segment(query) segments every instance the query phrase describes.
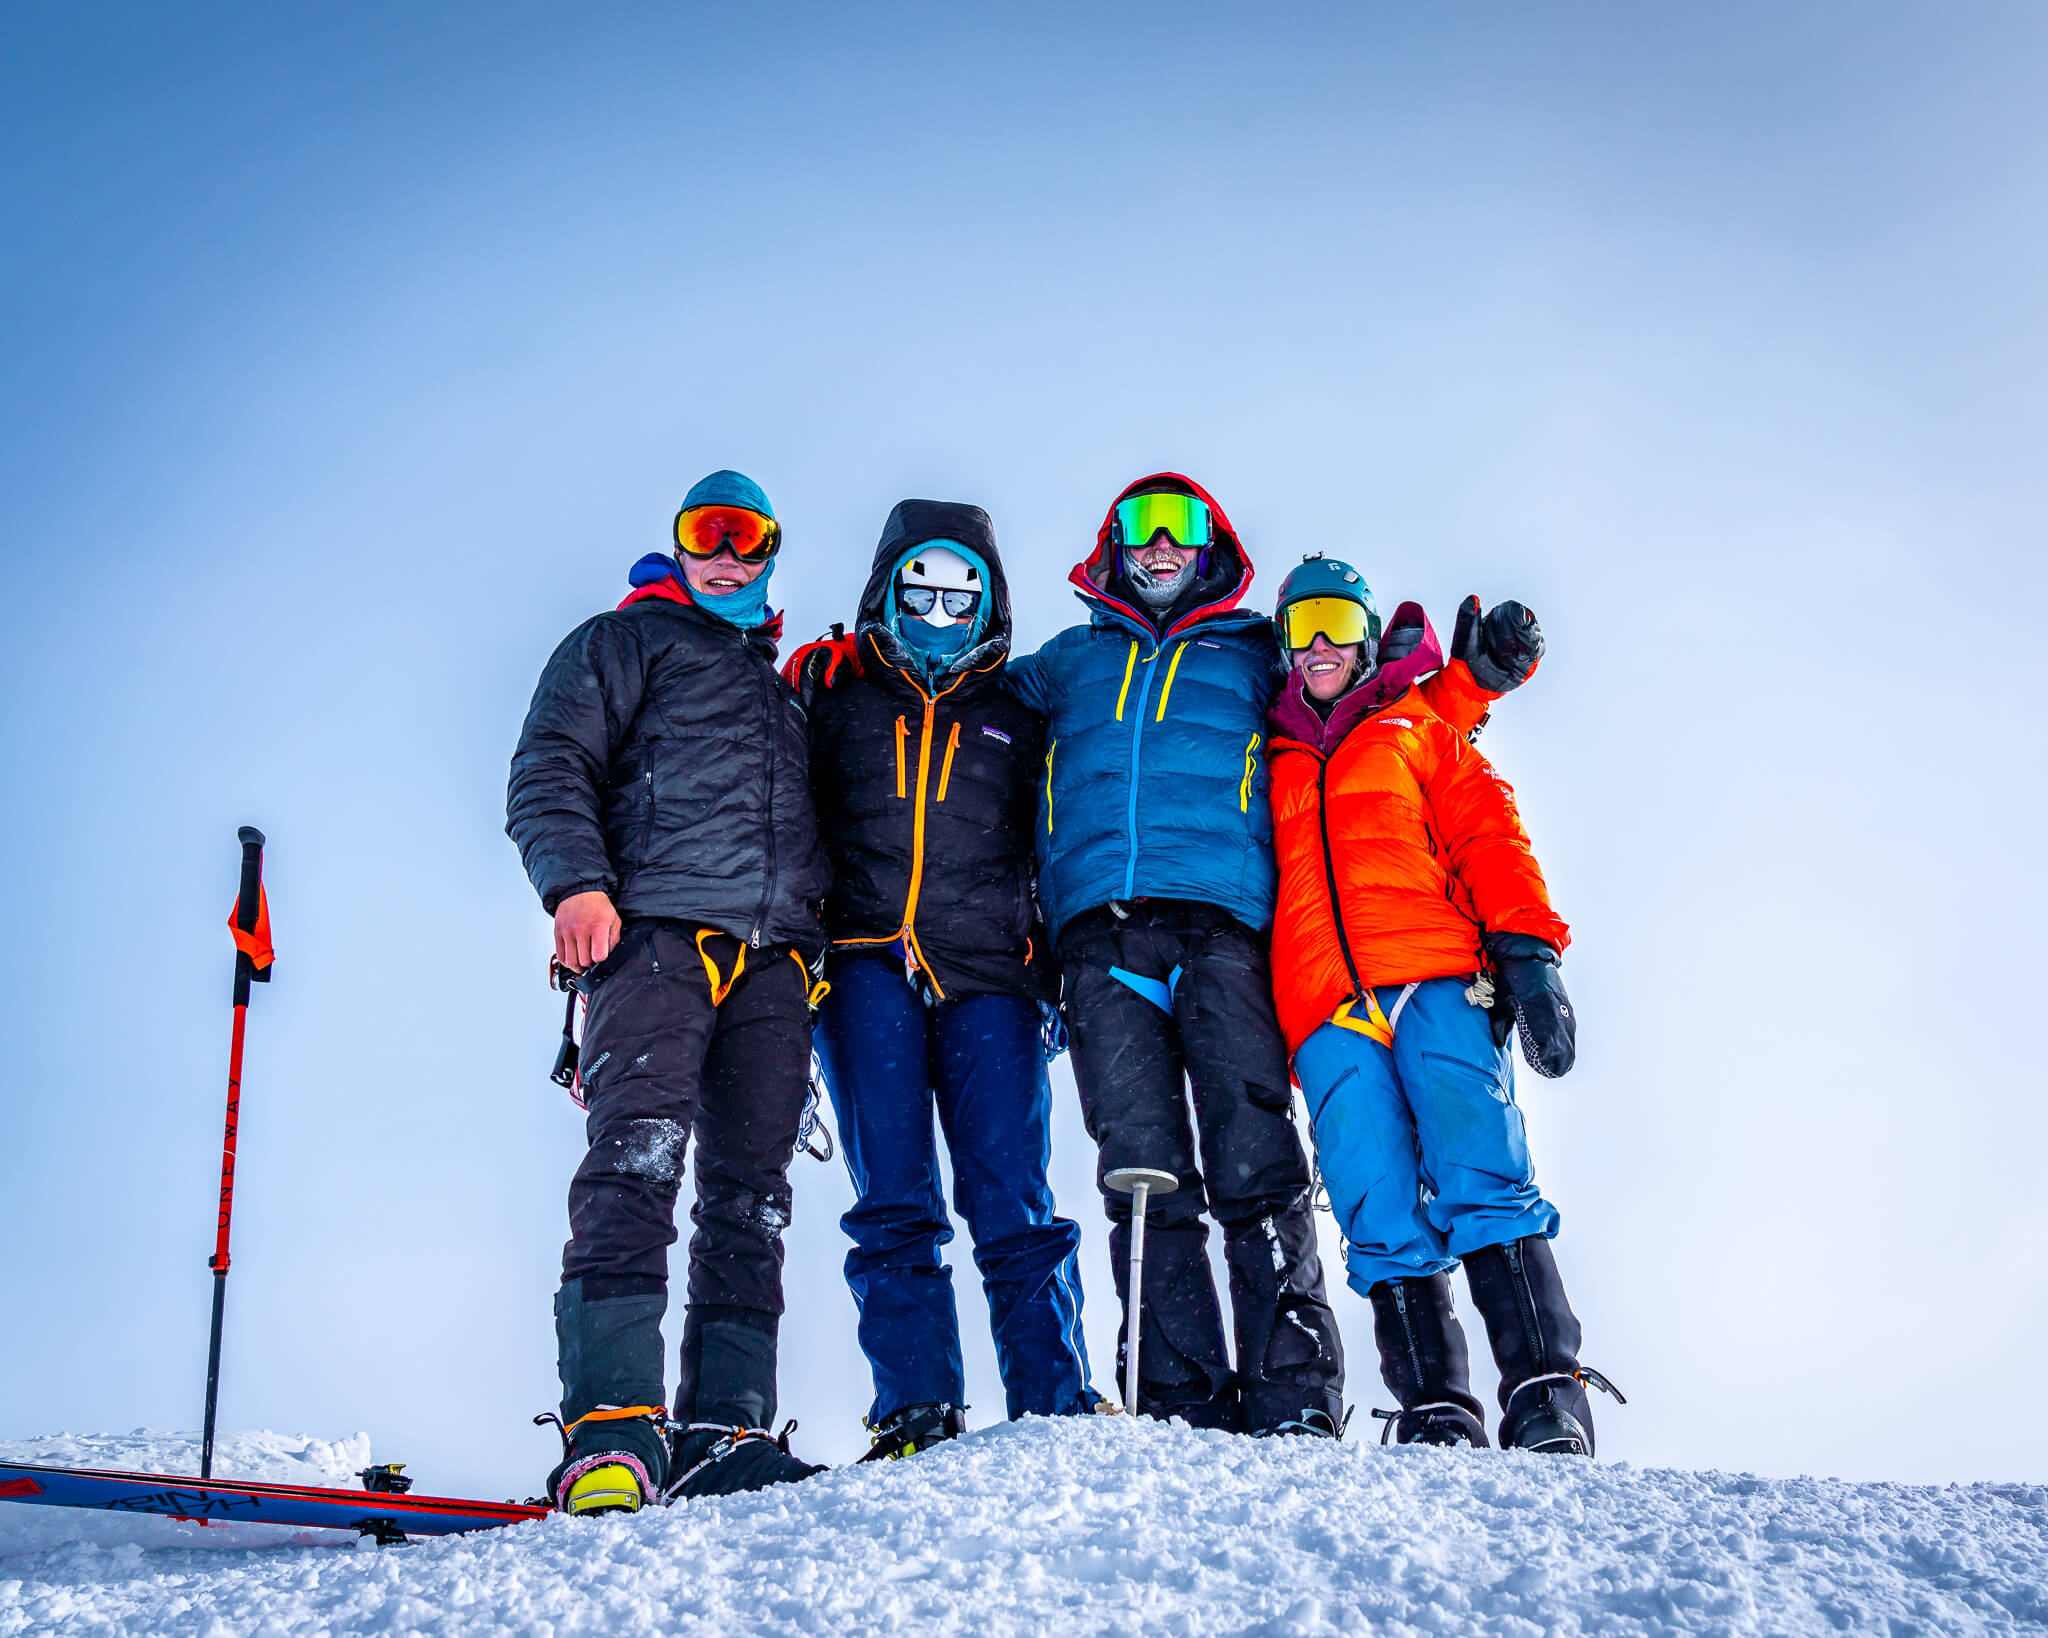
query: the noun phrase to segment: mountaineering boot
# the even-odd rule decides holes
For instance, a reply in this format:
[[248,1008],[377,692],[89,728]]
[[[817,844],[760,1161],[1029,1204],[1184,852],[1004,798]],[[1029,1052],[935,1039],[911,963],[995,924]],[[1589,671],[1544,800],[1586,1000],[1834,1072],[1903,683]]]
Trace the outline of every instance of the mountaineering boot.
[[672,1500],[735,1494],[766,1488],[774,1484],[798,1481],[826,1471],[824,1466],[805,1463],[789,1452],[788,1437],[798,1424],[792,1418],[777,1435],[764,1428],[693,1423],[676,1435],[671,1460],[674,1475],[667,1497]]
[[1349,1418],[1347,1413],[1344,1424],[1340,1424],[1321,1408],[1308,1406],[1297,1413],[1255,1433],[1254,1437],[1299,1436],[1341,1439]]
[[1372,1415],[1385,1422],[1381,1443],[1487,1447],[1488,1443],[1480,1404],[1469,1389],[1469,1355],[1464,1334],[1455,1312],[1447,1273],[1379,1281],[1370,1291],[1383,1379],[1399,1401],[1399,1411],[1374,1411]]
[[1593,1422],[1585,1389],[1588,1383],[1626,1402],[1605,1378],[1579,1364],[1580,1326],[1568,1303],[1548,1238],[1531,1236],[1470,1252],[1463,1261],[1472,1296],[1483,1317],[1500,1374],[1501,1425],[1498,1439],[1502,1447],[1592,1457],[1595,1448]]
[[740,1309],[691,1308],[685,1320],[681,1382],[676,1403],[676,1420],[681,1424],[670,1451],[668,1498],[672,1499],[733,1494],[806,1478],[826,1469],[797,1459],[787,1447],[793,1420],[777,1435],[767,1429],[776,1411],[774,1317]]
[[901,1458],[918,1453],[936,1444],[958,1438],[965,1430],[964,1407],[943,1403],[910,1405],[870,1428],[872,1440],[871,1449],[857,1460],[863,1462]]
[[548,1478],[547,1493],[565,1513],[584,1516],[608,1512],[631,1512],[662,1494],[667,1478],[666,1412],[662,1404],[662,1352],[660,1325],[667,1297],[660,1291],[588,1298],[582,1280],[571,1280],[559,1290],[555,1299],[564,1455]]

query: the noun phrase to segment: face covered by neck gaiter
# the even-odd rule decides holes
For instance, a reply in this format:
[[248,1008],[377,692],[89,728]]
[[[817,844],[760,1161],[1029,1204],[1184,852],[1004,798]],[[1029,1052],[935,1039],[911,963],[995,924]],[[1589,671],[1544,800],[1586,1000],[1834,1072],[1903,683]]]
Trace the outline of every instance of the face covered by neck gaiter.
[[749,584],[729,593],[717,595],[689,586],[686,577],[682,577],[693,601],[705,610],[741,630],[750,630],[760,625],[767,617],[766,593],[775,565],[771,558],[758,576]]
[[[923,542],[903,554],[894,573],[888,620],[889,629],[922,660],[928,676],[932,675],[979,640],[988,623],[990,572],[982,556],[959,541],[937,539]],[[973,593],[978,599],[971,614],[964,618],[946,616],[941,599],[947,590]],[[935,602],[927,615],[912,614],[901,607],[901,593],[905,589],[930,591]]]

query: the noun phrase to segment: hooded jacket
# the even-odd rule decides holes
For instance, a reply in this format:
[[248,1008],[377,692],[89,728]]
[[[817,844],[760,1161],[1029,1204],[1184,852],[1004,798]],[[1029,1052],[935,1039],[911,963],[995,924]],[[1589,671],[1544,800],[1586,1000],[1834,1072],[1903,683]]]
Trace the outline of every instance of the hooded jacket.
[[1275,885],[1263,749],[1266,711],[1284,669],[1270,620],[1236,607],[1253,579],[1252,565],[1226,516],[1207,493],[1178,474],[1161,473],[1132,483],[1116,500],[1164,480],[1182,485],[1210,505],[1217,535],[1204,594],[1160,632],[1140,607],[1123,599],[1113,581],[1112,501],[1091,552],[1068,576],[1091,617],[1007,668],[1007,683],[1020,700],[1047,716],[1047,743],[1035,824],[1041,901],[1055,938],[1075,916],[1111,901],[1156,896],[1218,905],[1256,930],[1272,921]]
[[778,620],[744,632],[695,605],[671,559],[656,558],[635,569],[636,590],[615,609],[589,619],[561,643],[542,674],[512,760],[507,825],[545,910],[584,890],[606,891],[623,919],[656,918],[727,932],[755,946],[788,944],[814,959],[824,942],[817,911],[829,879],[809,792],[807,731],[801,706],[773,668]]
[[[810,717],[813,789],[832,874],[824,925],[835,949],[889,948],[923,970],[941,1000],[974,993],[1007,993],[1047,1000],[1046,940],[1033,893],[1032,817],[1043,743],[1041,720],[999,685],[1011,638],[1011,602],[990,519],[978,506],[908,499],[893,508],[882,533],[852,633],[805,646],[791,659],[784,676],[799,688]],[[927,682],[921,662],[888,627],[888,601],[898,562],[910,548],[937,539],[954,539],[978,553],[989,567],[987,618],[978,643],[943,664]]]
[[1272,961],[1277,1009],[1291,1053],[1344,1003],[1375,987],[1474,973],[1485,965],[1480,939],[1492,931],[1530,934],[1563,950],[1570,932],[1553,910],[1507,783],[1465,738],[1472,702],[1488,700],[1459,660],[1444,668],[1441,649],[1418,605],[1403,604],[1393,624],[1422,623],[1423,644],[1340,696],[1326,722],[1309,702],[1301,669],[1292,671],[1270,714],[1272,805],[1280,878]]

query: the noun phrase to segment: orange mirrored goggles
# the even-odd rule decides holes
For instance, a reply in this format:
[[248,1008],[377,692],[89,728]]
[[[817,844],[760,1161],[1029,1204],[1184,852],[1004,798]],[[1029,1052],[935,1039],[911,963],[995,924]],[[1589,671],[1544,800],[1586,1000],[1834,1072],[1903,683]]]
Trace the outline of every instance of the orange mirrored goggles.
[[716,555],[721,548],[729,545],[740,560],[759,563],[775,556],[781,542],[779,522],[746,508],[714,503],[685,509],[677,514],[674,529],[676,545],[685,555],[706,560]]

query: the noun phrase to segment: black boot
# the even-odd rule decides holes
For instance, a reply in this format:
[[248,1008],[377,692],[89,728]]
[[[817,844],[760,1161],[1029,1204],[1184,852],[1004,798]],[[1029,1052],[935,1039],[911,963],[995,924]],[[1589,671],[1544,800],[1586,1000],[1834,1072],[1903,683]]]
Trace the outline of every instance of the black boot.
[[776,1411],[774,1318],[748,1310],[691,1308],[685,1319],[682,1377],[676,1403],[676,1420],[683,1424],[670,1451],[670,1499],[733,1494],[806,1478],[826,1469],[796,1459],[787,1447],[794,1420],[777,1435],[767,1431]]
[[1455,1312],[1447,1273],[1382,1281],[1370,1290],[1383,1378],[1400,1403],[1399,1411],[1372,1413],[1386,1423],[1381,1443],[1488,1446],[1481,1407],[1469,1386],[1469,1355],[1463,1331]]
[[[548,1478],[548,1495],[567,1513],[630,1511],[662,1495],[667,1479],[668,1446],[664,1427],[660,1323],[667,1303],[663,1291],[587,1299],[582,1280],[571,1280],[558,1291],[555,1304],[565,1449],[563,1458]],[[568,1493],[589,1474],[604,1482],[573,1499]],[[598,1470],[615,1467],[632,1476],[630,1486],[616,1473],[599,1474]]]
[[1471,1294],[1484,1319],[1500,1374],[1501,1447],[1592,1457],[1595,1449],[1594,1428],[1585,1386],[1589,1383],[1626,1402],[1599,1374],[1581,1367],[1578,1356],[1582,1330],[1567,1301],[1548,1238],[1532,1236],[1471,1252],[1463,1259]]
[[936,1444],[958,1438],[965,1430],[963,1407],[941,1402],[907,1407],[886,1418],[871,1429],[872,1443],[869,1452],[859,1458],[860,1462],[894,1459],[918,1453]]

